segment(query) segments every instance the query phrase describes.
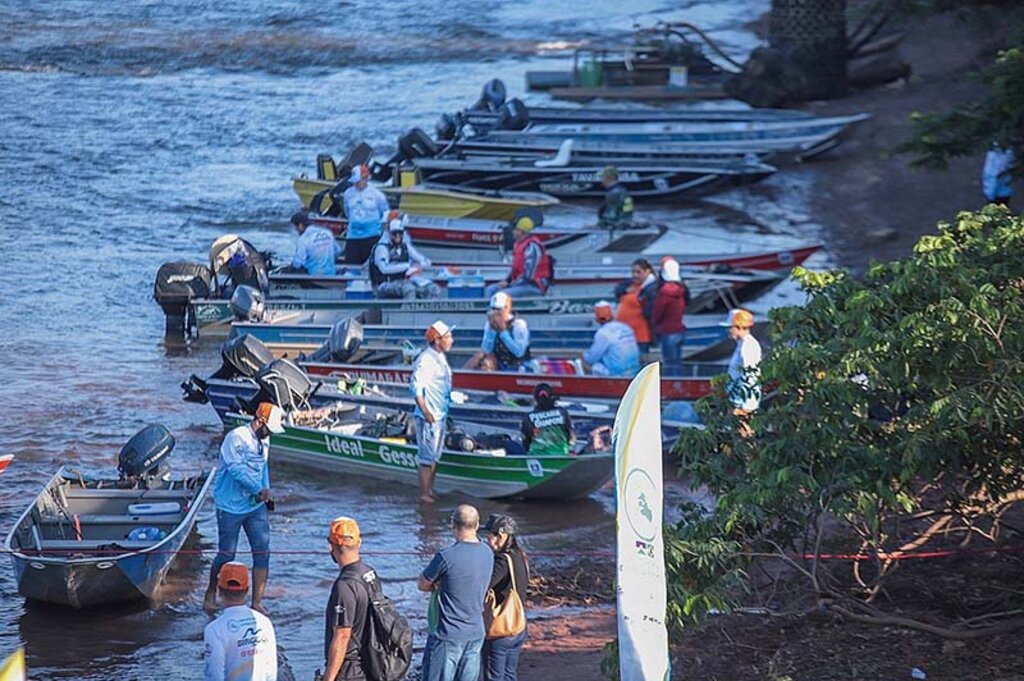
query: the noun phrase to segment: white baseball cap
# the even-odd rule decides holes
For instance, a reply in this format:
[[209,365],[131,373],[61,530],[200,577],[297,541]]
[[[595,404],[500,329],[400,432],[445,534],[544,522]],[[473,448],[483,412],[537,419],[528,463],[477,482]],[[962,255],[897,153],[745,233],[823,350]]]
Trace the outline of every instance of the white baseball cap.
[[426,340],[429,342],[450,334],[457,327],[453,326],[449,326],[439,319],[429,326],[426,332]]
[[498,291],[491,297],[489,305],[490,309],[504,309],[511,301],[511,297],[506,293],[502,291]]
[[394,219],[389,222],[388,227],[389,231],[393,233],[396,232],[401,232],[405,230],[405,222],[404,218],[397,218],[399,219]]

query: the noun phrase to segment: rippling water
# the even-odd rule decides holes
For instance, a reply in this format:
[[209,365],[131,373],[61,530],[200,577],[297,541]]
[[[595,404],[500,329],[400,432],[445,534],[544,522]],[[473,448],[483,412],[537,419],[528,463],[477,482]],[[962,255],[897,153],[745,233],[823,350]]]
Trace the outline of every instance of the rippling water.
[[[560,42],[622,35],[635,22],[685,18],[703,25],[738,55],[754,44],[742,25],[767,9],[767,0],[583,2],[576,0],[401,2],[276,0],[221,0],[217,2],[54,0],[43,3],[0,0],[0,369],[0,449],[18,458],[0,480],[0,529],[5,535],[26,504],[62,461],[91,470],[110,470],[119,445],[146,422],[161,421],[177,436],[176,468],[184,471],[213,463],[222,431],[212,410],[182,403],[177,386],[182,377],[215,369],[218,343],[206,338],[184,349],[164,344],[162,313],[151,299],[152,280],[159,263],[184,256],[201,260],[211,240],[230,229],[264,247],[291,248],[285,217],[296,207],[288,176],[312,170],[315,154],[365,140],[383,149],[411,125],[431,126],[439,114],[470,102],[487,79],[500,76],[518,93],[527,68],[558,68],[550,48]],[[154,606],[80,614],[23,604],[8,566],[0,567],[0,655],[24,642],[34,678],[197,678],[202,630],[201,594],[210,555],[181,558]],[[433,551],[447,541],[445,517],[456,498],[422,512],[409,488],[309,475],[296,469],[274,468],[279,508],[273,519],[274,549],[321,551],[327,520],[346,512],[363,524],[367,551]],[[308,677],[321,658],[321,612],[335,568],[326,555],[275,558],[267,600],[282,644],[300,679]],[[522,519],[528,545],[537,550],[608,546],[613,525],[609,492],[566,506],[482,504],[484,513],[504,507]],[[773,179],[768,185],[679,213],[660,212],[684,226],[717,223],[731,244],[726,223],[784,222],[784,231],[799,232],[807,226],[796,199],[780,209],[778,199],[807,191],[799,179]],[[426,608],[413,583],[422,559],[388,554],[371,558],[403,610],[421,626]],[[216,532],[209,504],[201,517],[197,549],[212,549]],[[684,228],[674,243],[693,243]]]

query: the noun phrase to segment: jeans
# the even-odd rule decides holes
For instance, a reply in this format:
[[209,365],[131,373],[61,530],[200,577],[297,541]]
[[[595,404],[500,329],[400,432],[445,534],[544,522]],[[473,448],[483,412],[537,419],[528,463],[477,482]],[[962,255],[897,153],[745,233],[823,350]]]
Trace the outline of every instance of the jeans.
[[483,637],[467,641],[443,641],[430,634],[427,639],[423,664],[423,681],[478,681],[481,667],[481,649],[484,641]]
[[253,568],[269,569],[269,554],[270,532],[268,511],[265,504],[261,504],[258,508],[246,514],[233,514],[217,508],[218,540],[218,551],[212,564],[212,574],[215,578],[224,564],[235,559],[240,529],[244,529],[252,551]]
[[487,640],[483,648],[483,670],[482,681],[518,681],[517,668],[520,654],[527,637],[527,631],[525,628],[519,635]]
[[539,297],[545,294],[540,288],[530,283],[521,283],[500,289],[497,284],[488,285],[485,289],[485,297],[490,298],[498,291],[502,291],[506,293],[512,298],[513,302],[522,297]]
[[681,358],[686,336],[685,331],[669,334],[660,338],[660,343],[662,354],[662,360],[665,370],[665,375],[669,376],[678,375],[681,371]]

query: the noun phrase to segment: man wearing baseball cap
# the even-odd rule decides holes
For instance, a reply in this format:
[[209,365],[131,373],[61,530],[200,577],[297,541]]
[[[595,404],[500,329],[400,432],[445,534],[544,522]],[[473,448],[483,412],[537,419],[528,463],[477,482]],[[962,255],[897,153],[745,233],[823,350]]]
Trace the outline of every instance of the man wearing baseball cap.
[[598,226],[610,229],[619,229],[627,227],[631,224],[634,210],[633,201],[624,185],[620,183],[619,171],[615,166],[609,165],[601,173],[601,182],[606,190],[605,198],[598,210]]
[[422,269],[430,267],[431,261],[415,248],[407,232],[404,218],[396,218],[389,221],[388,227],[381,236],[374,249],[373,256],[369,263],[370,278],[377,298],[389,299],[441,298],[441,288],[428,278],[421,275]]
[[611,304],[604,300],[595,305],[594,311],[595,321],[601,326],[595,333],[593,342],[589,349],[582,354],[584,368],[594,375],[617,377],[633,377],[640,369],[640,350],[633,330],[626,323],[615,321]]
[[212,565],[209,585],[204,600],[204,607],[209,613],[215,609],[217,577],[223,565],[235,559],[239,532],[244,529],[253,553],[252,609],[263,612],[262,602],[269,571],[269,549],[270,533],[268,504],[273,504],[270,487],[268,463],[270,435],[283,433],[283,411],[279,406],[266,402],[258,404],[256,413],[251,421],[230,431],[225,437],[220,448],[220,459],[215,479],[214,498],[217,511],[218,537],[218,551]]
[[533,232],[535,225],[533,218],[526,216],[519,216],[514,223],[513,236],[514,240],[511,269],[507,277],[503,280],[486,288],[484,293],[489,297],[500,291],[504,291],[515,298],[534,296],[542,296],[546,293],[553,274],[552,262],[541,241]]
[[341,570],[332,587],[325,615],[325,628],[324,649],[326,664],[322,681],[361,681],[366,678],[361,661],[361,648],[369,617],[369,604],[372,595],[378,593],[381,588],[374,570],[360,559],[361,534],[358,524],[354,519],[347,517],[338,517],[329,525],[328,542],[331,557]]
[[217,579],[217,591],[225,609],[219,617],[205,627],[204,634],[205,681],[224,681],[246,679],[254,681],[276,681],[278,671],[276,637],[272,623],[264,614],[245,606],[249,588],[249,569],[243,564],[231,561],[226,563],[220,568]]
[[499,291],[491,297],[487,319],[484,325],[481,348],[468,359],[464,367],[470,369],[509,371],[520,371],[523,367],[523,363],[530,360],[529,344],[530,340],[529,328],[525,319],[515,316],[512,312],[512,298],[506,291]]
[[336,275],[335,258],[341,254],[341,248],[334,236],[328,229],[310,225],[310,219],[306,211],[299,211],[292,216],[291,221],[299,236],[296,245],[296,249],[291,264],[291,269],[318,276],[332,276]]
[[346,232],[345,263],[362,266],[368,259],[381,234],[383,221],[389,210],[389,205],[385,196],[377,188],[369,186],[370,169],[365,165],[360,165],[352,169],[349,180],[351,184],[343,193],[343,204],[348,223]]
[[445,424],[451,400],[452,374],[446,356],[453,346],[452,332],[454,328],[439,320],[429,326],[424,336],[429,346],[415,359],[410,384],[410,388],[416,403],[415,416],[420,498],[426,504],[437,500],[433,491],[437,462],[441,459],[445,430]]
[[760,344],[752,333],[754,322],[753,314],[746,309],[739,308],[730,310],[726,320],[720,325],[727,327],[729,335],[737,343],[728,366],[727,394],[736,415],[745,416],[758,409],[761,397],[760,374],[759,366],[762,358],[762,350]]

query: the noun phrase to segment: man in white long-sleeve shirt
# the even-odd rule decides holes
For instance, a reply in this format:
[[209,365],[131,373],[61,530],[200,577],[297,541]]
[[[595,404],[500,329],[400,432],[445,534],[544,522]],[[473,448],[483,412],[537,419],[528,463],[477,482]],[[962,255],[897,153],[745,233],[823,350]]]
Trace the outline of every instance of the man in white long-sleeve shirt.
[[218,595],[225,608],[218,618],[206,626],[204,633],[205,681],[277,681],[278,673],[276,637],[272,623],[266,616],[246,606],[249,583],[249,571],[245,565],[237,562],[227,562],[221,568],[218,575]]
[[377,298],[392,299],[439,298],[441,294],[440,287],[429,279],[420,274],[424,268],[430,267],[430,260],[415,249],[405,229],[404,219],[394,219],[388,224],[388,228],[382,235],[374,250],[370,265],[370,276]]

